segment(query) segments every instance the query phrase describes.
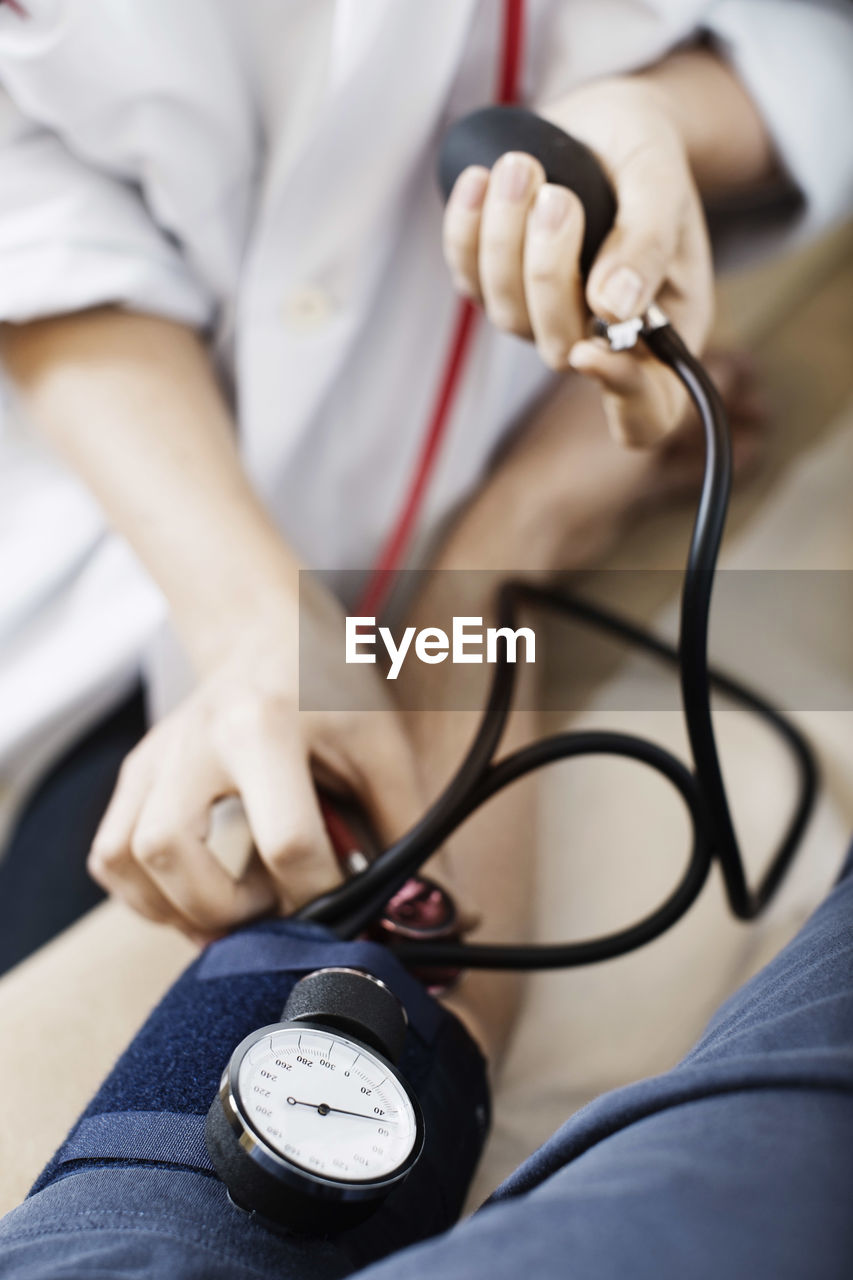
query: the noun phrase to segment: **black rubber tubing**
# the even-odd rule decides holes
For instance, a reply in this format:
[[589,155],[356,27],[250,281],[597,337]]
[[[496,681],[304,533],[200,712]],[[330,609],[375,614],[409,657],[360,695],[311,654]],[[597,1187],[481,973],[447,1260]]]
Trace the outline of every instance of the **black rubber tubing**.
[[[566,613],[679,668],[682,704],[693,760],[693,771],[665,748],[630,735],[611,732],[563,733],[546,738],[493,763],[511,705],[515,673],[503,644],[479,729],[456,775],[415,826],[354,879],[303,907],[297,917],[329,924],[341,937],[354,937],[383,912],[384,905],[473,811],[504,787],[533,770],[562,759],[595,753],[629,758],[656,770],[674,786],[687,808],[693,831],[693,846],[679,884],[664,902],[633,926],[599,938],[563,943],[515,946],[448,942],[400,943],[392,948],[403,961],[421,966],[504,969],[562,968],[602,961],[642,946],[668,929],[687,911],[701,890],[715,859],[721,870],[730,907],[737,917],[750,920],[762,911],[782,881],[813,810],[818,784],[817,765],[807,740],[779,708],[732,677],[710,670],[707,649],[712,588],[731,490],[731,440],[724,407],[706,371],[668,323],[641,333],[649,350],[679,377],[700,414],[705,440],[704,477],[685,570],[678,643],[674,646],[622,616],[565,592],[511,580],[501,587],[497,609],[499,627],[514,625],[518,605],[526,604]],[[765,720],[787,742],[799,775],[798,797],[782,838],[755,891],[749,888],[721,773],[711,711],[712,687]],[[555,126],[518,107],[490,107],[462,119],[446,134],[438,175],[446,197],[463,168],[478,163],[490,166],[506,150],[524,150],[541,160],[549,180],[572,187],[585,205],[586,235],[581,265],[585,274],[614,218],[616,205],[608,182],[591,152]]]

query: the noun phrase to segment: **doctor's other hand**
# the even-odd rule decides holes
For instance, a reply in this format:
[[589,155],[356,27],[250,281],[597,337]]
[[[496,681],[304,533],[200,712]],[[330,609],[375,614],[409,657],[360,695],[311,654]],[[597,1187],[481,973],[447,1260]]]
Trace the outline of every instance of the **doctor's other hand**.
[[[126,759],[91,850],[88,870],[103,888],[151,920],[173,923],[201,943],[250,919],[273,912],[288,914],[342,880],[318,804],[316,784],[359,801],[381,840],[390,844],[414,823],[424,808],[412,750],[397,715],[384,698],[374,667],[348,668],[348,677],[373,682],[358,704],[388,709],[300,712],[297,658],[288,655],[280,626],[251,636],[201,680],[194,693],[154,727]],[[207,844],[212,806],[227,795],[240,797],[255,848],[243,874],[234,878]],[[327,691],[325,705],[345,706],[330,698]]]
[[522,152],[506,152],[491,169],[471,165],[459,176],[446,207],[443,234],[445,257],[458,291],[482,304],[490,321],[499,329],[534,340],[544,361],[555,370],[576,369],[601,383],[610,430],[623,443],[636,446],[652,445],[680,422],[685,398],[674,376],[641,348],[614,354],[603,338],[590,338],[590,312],[611,323],[636,317],[657,300],[693,351],[702,349],[713,312],[713,278],[709,245],[702,208],[683,139],[666,96],[637,76],[592,83],[541,113],[591,148],[607,175],[617,196],[617,220],[595,259],[585,288],[578,265],[585,224],[582,205],[572,191],[546,182],[541,163]]

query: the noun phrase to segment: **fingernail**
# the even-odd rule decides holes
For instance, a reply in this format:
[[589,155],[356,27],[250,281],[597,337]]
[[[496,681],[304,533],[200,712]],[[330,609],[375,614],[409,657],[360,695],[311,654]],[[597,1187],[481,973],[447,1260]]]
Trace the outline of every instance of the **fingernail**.
[[590,370],[590,366],[594,367],[599,339],[587,339],[576,342],[568,354],[568,364],[573,368],[579,371],[586,372]]
[[607,307],[619,320],[628,320],[637,315],[640,298],[644,287],[642,279],[634,269],[628,266],[623,266],[618,268],[609,276],[601,290],[601,296]]
[[481,168],[469,168],[460,176],[454,193],[454,197],[461,207],[472,210],[477,209],[483,201],[489,177],[488,170]]
[[524,155],[509,153],[498,162],[495,173],[495,192],[498,197],[512,203],[519,203],[527,193],[530,184],[531,172],[530,162]]
[[546,184],[540,189],[531,214],[530,226],[537,231],[557,231],[564,223],[571,207],[571,199],[565,189],[555,185]]

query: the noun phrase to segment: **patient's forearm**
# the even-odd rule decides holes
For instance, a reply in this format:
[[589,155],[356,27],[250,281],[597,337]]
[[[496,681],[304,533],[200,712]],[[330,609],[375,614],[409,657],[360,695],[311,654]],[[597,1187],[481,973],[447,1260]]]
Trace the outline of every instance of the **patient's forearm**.
[[201,340],[187,328],[160,318],[104,309],[2,329],[0,353],[35,422],[96,495],[112,524],[127,538],[167,597],[190,654],[201,668],[216,662],[250,618],[269,617],[281,634],[296,634],[296,565],[249,485],[237,454],[233,424]]

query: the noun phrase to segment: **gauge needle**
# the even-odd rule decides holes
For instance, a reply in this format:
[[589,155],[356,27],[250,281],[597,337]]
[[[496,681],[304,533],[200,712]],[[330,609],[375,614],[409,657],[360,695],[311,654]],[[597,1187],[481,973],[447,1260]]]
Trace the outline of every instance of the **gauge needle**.
[[332,1112],[375,1121],[380,1120],[384,1123],[396,1123],[384,1116],[371,1115],[334,1107],[324,1103],[318,1104],[296,1099],[290,1095],[286,1101],[291,1105],[297,1105],[316,1110],[321,1115],[326,1115]]

